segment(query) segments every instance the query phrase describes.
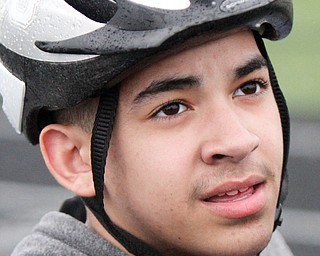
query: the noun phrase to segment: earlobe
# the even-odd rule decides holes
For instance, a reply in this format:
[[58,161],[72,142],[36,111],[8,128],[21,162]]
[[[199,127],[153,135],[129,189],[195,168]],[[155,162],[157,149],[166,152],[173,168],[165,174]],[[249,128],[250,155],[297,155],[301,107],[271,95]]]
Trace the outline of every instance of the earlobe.
[[60,184],[69,190],[80,196],[89,197],[94,196],[95,192],[92,177],[90,158],[90,135],[82,130],[81,128],[74,126],[68,126],[57,124],[51,124],[43,129],[40,136],[40,143],[41,151],[47,166],[51,173]]

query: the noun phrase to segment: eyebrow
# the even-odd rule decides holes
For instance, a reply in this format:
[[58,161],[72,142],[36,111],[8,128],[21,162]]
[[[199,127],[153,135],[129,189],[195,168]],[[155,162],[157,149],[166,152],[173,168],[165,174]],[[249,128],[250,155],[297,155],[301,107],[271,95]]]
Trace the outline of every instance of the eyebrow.
[[261,56],[259,55],[254,57],[241,66],[236,68],[234,72],[234,77],[237,79],[239,79],[248,75],[251,73],[264,67],[267,67],[267,61]]
[[158,94],[175,90],[180,90],[197,88],[199,87],[201,83],[200,78],[199,78],[195,76],[188,76],[186,77],[171,77],[161,80],[154,81],[144,90],[137,95],[134,100],[133,103],[138,104],[142,101],[148,98],[150,98]]
[[[191,89],[199,87],[201,83],[201,79],[199,77],[190,75],[185,77],[171,77],[160,80],[153,81],[146,89],[142,91],[134,98],[133,103],[138,104],[144,100],[149,99],[160,93],[169,92],[169,91],[178,90]],[[248,61],[241,66],[238,67],[233,71],[235,79],[239,79],[246,76],[255,71],[267,66],[266,60],[262,56],[258,55],[248,60]]]

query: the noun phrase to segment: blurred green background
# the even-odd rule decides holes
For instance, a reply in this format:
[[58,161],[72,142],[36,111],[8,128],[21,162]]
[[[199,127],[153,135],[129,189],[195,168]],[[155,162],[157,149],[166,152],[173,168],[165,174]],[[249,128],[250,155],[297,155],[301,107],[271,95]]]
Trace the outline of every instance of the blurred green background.
[[267,42],[267,48],[276,71],[280,85],[286,97],[292,118],[320,120],[320,0],[294,0],[294,26],[291,34],[285,39],[279,42]]

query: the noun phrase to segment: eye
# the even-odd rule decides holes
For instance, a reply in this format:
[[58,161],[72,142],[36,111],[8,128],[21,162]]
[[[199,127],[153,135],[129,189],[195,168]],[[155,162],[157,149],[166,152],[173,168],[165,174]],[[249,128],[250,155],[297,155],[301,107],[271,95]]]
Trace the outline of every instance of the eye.
[[260,94],[263,89],[267,87],[268,83],[263,81],[250,81],[250,82],[243,85],[237,89],[235,91],[233,95],[234,96],[240,96],[255,95]]
[[188,110],[188,107],[184,104],[180,102],[172,102],[166,104],[157,111],[154,115],[156,117],[170,117],[175,116],[184,112]]

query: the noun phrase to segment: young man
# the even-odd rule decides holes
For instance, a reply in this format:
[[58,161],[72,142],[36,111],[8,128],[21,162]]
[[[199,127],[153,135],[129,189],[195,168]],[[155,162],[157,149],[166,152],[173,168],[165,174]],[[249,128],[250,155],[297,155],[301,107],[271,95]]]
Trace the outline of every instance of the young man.
[[[31,235],[19,244],[12,255],[256,255],[264,250],[271,255],[292,255],[281,237],[270,243],[273,231],[280,222],[281,207],[285,194],[289,126],[287,109],[260,36],[275,40],[285,37],[290,31],[292,20],[292,1],[230,1],[181,1],[182,6],[158,6],[151,1],[136,3],[132,1],[96,1],[92,2],[55,0],[47,7],[40,0],[26,5],[22,16],[14,15],[15,3],[5,2],[1,23],[7,32],[2,33],[0,50],[3,76],[15,86],[12,90],[17,94],[19,86],[27,92],[21,94],[21,115],[9,116],[12,123],[26,134],[32,143],[40,142],[41,150],[49,170],[59,183],[82,198],[87,208],[86,224],[62,213],[51,213],[45,216]],[[10,36],[25,38],[23,46],[11,44]],[[56,18],[60,14],[60,23],[49,22],[46,17]],[[3,83],[2,92],[4,100],[9,87]],[[42,31],[49,24],[53,24],[51,31]],[[62,40],[57,41],[56,34],[61,33]]]

